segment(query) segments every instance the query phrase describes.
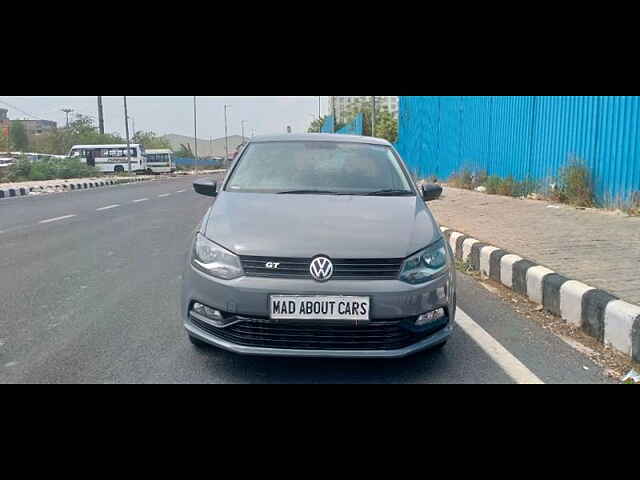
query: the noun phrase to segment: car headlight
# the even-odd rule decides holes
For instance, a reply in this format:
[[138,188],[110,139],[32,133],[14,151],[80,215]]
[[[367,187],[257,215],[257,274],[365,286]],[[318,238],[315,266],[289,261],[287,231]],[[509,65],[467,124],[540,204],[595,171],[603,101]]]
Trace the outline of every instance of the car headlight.
[[238,256],[217,245],[206,238],[202,234],[198,233],[196,238],[193,255],[193,265],[197,268],[206,273],[215,277],[226,280],[230,280],[238,278],[244,275],[243,269]]
[[424,283],[441,274],[447,270],[448,263],[447,250],[443,239],[437,242],[407,259],[403,264],[400,276],[400,280],[414,285]]

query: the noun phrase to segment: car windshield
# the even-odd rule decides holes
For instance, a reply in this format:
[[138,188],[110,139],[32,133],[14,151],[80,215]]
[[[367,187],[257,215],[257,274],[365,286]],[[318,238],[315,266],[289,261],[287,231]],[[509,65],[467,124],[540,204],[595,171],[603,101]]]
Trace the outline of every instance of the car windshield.
[[358,143],[310,141],[298,142],[272,142],[251,144],[242,156],[227,185],[227,191],[237,192],[290,193],[352,194],[357,195],[377,193],[414,195],[407,177],[392,150],[387,146]]

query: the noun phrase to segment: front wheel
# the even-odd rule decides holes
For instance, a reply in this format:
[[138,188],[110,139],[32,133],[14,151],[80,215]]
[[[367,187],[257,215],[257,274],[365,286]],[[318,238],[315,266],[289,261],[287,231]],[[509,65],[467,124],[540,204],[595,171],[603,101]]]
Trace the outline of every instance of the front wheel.
[[119,165],[114,168],[114,172],[117,174],[124,173],[124,167]]

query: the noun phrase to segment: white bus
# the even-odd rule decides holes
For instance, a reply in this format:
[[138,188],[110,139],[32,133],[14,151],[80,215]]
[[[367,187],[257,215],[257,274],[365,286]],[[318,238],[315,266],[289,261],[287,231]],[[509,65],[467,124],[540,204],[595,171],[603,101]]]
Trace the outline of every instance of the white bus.
[[[128,167],[127,144],[114,144],[112,145],[79,145],[73,146],[68,156],[74,158],[80,158],[90,166],[96,167],[100,172],[111,173],[123,173],[128,172],[129,166]],[[130,144],[131,171],[136,173],[143,172],[149,173],[146,161],[144,146],[137,144]]]
[[147,168],[154,173],[173,173],[176,169],[172,150],[168,149],[150,149],[145,151],[145,156],[147,160]]

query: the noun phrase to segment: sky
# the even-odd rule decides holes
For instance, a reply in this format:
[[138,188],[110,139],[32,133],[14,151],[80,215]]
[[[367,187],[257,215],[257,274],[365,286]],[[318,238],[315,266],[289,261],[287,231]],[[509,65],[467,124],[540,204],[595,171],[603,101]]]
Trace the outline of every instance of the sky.
[[[224,104],[230,105],[228,112],[229,135],[241,135],[241,121],[245,119],[245,135],[250,136],[254,128],[256,134],[285,133],[288,124],[294,133],[306,131],[309,125],[318,115],[318,96],[197,96],[198,124],[198,139],[219,138],[224,136]],[[189,136],[194,136],[193,96],[127,96],[128,109],[136,130],[153,131],[160,135],[172,133]],[[56,121],[60,126],[65,124],[66,114],[60,110],[69,108],[79,113],[97,118],[97,97],[83,96],[0,96],[0,108],[9,109],[9,119],[37,118]],[[124,119],[123,96],[104,96],[103,101],[106,133],[116,132],[123,135],[125,130]],[[327,114],[329,97],[321,97],[323,115]]]

